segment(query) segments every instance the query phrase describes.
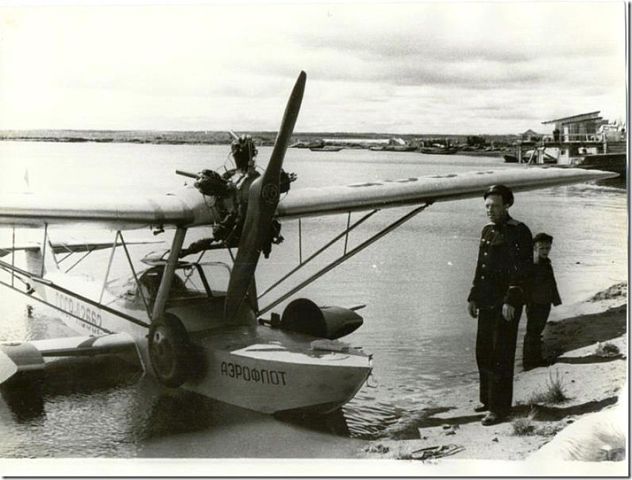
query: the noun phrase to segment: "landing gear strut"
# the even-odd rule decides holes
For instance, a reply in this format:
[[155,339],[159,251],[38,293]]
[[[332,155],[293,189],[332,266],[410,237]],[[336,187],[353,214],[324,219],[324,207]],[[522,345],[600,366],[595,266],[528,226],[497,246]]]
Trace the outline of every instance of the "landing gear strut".
[[165,312],[165,308],[172,282],[178,257],[186,234],[186,228],[178,227],[175,233],[169,257],[165,266],[151,316],[152,320],[149,330],[148,339],[149,356],[153,370],[158,380],[163,384],[169,387],[178,387],[191,376],[192,369],[191,354],[192,350],[187,331],[182,323],[175,315]]

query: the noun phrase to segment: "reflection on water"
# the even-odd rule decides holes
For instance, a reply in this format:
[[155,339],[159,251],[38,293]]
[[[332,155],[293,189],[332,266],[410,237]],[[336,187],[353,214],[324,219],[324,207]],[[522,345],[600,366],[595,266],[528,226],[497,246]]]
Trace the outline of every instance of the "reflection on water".
[[[299,293],[319,304],[349,306],[363,304],[364,326],[344,339],[373,355],[374,371],[368,384],[340,411],[325,417],[302,415],[267,416],[226,405],[182,390],[170,391],[136,370],[97,360],[68,372],[54,372],[43,383],[7,385],[0,390],[0,457],[344,457],[353,456],[357,441],[408,434],[402,419],[426,415],[429,408],[443,408],[438,390],[472,382],[477,378],[474,354],[475,323],[465,313],[465,299],[471,283],[480,231],[486,220],[481,202],[467,200],[435,205]],[[178,188],[184,180],[173,173],[175,169],[192,171],[224,165],[227,151],[225,147],[0,142],[0,190],[19,190],[27,167],[33,191],[68,191],[86,194],[101,189],[113,192],[160,193]],[[627,278],[627,193],[615,185],[585,184],[518,194],[511,213],[535,231],[546,231],[556,238],[551,255],[563,302],[568,304],[586,299],[597,291]],[[452,156],[445,158],[408,153],[345,151],[321,157],[310,151],[289,150],[286,167],[299,175],[294,188],[508,167],[499,159]],[[35,303],[32,317],[28,317],[25,298],[3,290],[0,305],[0,339],[37,339],[72,335],[51,310]],[[299,254],[297,222],[283,223],[284,242],[257,269],[260,292],[296,265]],[[304,219],[302,253],[304,259],[346,227],[346,216]],[[406,209],[382,210],[350,235],[348,250],[405,213]],[[294,279],[265,297],[265,305],[342,253],[344,240]],[[74,270],[79,274],[103,275],[108,262],[107,252],[94,253]],[[129,275],[122,253],[113,263],[111,275]],[[130,248],[130,254],[137,260],[158,246]],[[202,228],[189,234],[186,243],[207,234]],[[171,232],[155,237],[143,231],[149,238],[170,240]],[[261,162],[265,163],[270,149],[260,148]],[[517,357],[522,356],[519,338]]]
[[23,424],[34,421],[45,415],[43,390],[44,382],[43,374],[40,372],[26,373],[21,376],[12,378],[0,386],[0,394],[18,423]]

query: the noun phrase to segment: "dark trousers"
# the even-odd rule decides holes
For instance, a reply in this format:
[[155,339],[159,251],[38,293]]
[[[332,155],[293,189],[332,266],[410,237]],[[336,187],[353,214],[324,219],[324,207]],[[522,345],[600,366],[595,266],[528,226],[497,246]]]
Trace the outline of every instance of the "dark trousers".
[[515,353],[519,320],[522,312],[522,307],[516,309],[515,319],[509,322],[502,317],[501,307],[479,308],[476,347],[476,356],[480,379],[480,402],[488,406],[490,411],[502,415],[509,413],[512,405]]
[[528,304],[526,308],[527,324],[524,340],[523,353],[523,367],[527,369],[535,367],[542,363],[542,341],[541,336],[546,324],[551,308],[551,304]]

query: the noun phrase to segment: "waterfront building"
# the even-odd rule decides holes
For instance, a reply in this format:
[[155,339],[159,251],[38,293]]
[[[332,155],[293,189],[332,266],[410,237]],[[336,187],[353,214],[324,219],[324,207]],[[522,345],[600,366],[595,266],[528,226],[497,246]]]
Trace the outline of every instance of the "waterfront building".
[[520,163],[539,164],[553,164],[571,166],[579,166],[583,168],[598,168],[625,173],[626,155],[626,139],[625,126],[618,122],[610,123],[601,116],[599,110],[566,117],[558,118],[542,122],[543,125],[549,125],[554,128],[550,134],[539,135],[530,129],[521,135],[521,140],[517,144],[516,155],[505,155],[506,161],[516,161]]

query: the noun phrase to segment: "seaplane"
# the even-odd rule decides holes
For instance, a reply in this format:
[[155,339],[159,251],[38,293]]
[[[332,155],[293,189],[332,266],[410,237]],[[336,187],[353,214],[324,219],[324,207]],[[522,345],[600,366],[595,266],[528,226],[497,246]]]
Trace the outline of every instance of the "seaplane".
[[[234,136],[232,147],[237,168],[229,173],[175,171],[194,181],[179,190],[162,195],[101,196],[94,194],[84,197],[61,193],[0,193],[0,226],[13,233],[13,240],[0,247],[0,284],[54,309],[76,335],[38,340],[4,339],[0,346],[0,383],[6,384],[31,372],[45,372],[52,366],[61,367],[83,357],[118,356],[136,364],[168,389],[182,388],[219,401],[268,414],[301,411],[323,413],[332,412],[351,400],[371,375],[372,355],[341,340],[362,325],[361,304],[348,306],[317,305],[314,301],[297,296],[299,291],[435,203],[481,196],[491,184],[506,184],[516,192],[609,178],[614,174],[595,170],[543,168],[510,168],[310,188],[290,188],[295,177],[282,168],[299,112],[306,84],[306,73],[301,71],[290,94],[270,157],[262,173],[252,167],[256,147],[248,136]],[[300,219],[324,215],[347,215],[347,227],[279,280],[283,281],[379,211],[396,207],[405,213],[388,225],[266,305],[260,307],[255,274],[262,256],[274,255],[273,249],[280,248],[282,224]],[[138,266],[131,260],[124,232],[148,228],[155,234],[166,236],[168,249],[147,255]],[[110,258],[103,279],[77,278],[67,266],[69,257],[108,249]],[[115,234],[112,241],[66,241],[56,236],[77,225],[92,225]],[[122,249],[128,259],[130,276],[119,281],[109,279],[113,253]],[[39,242],[15,243],[15,229],[41,229]],[[187,232],[202,229],[210,235],[185,247]],[[230,262],[212,260],[217,251],[230,252]],[[282,312],[274,311],[281,303],[289,301]]]

